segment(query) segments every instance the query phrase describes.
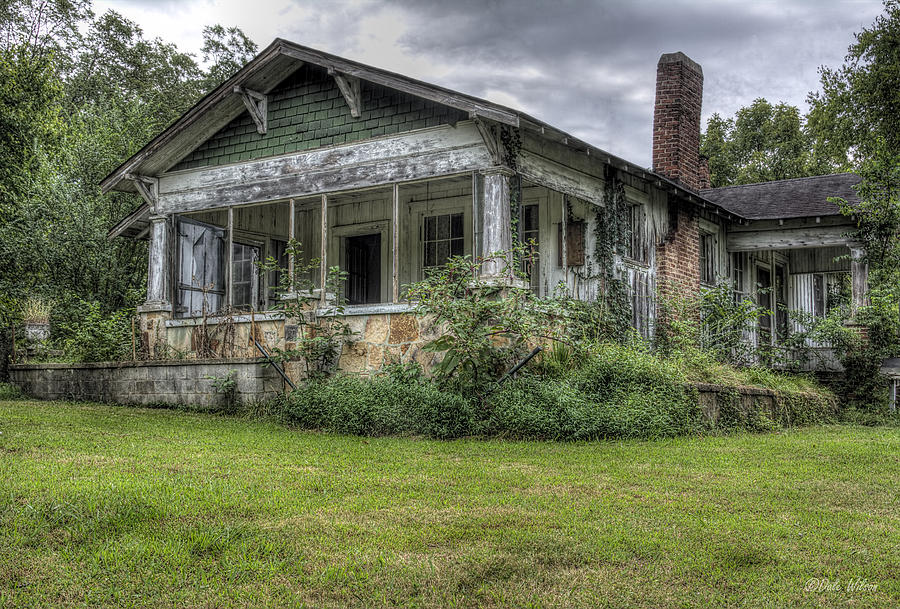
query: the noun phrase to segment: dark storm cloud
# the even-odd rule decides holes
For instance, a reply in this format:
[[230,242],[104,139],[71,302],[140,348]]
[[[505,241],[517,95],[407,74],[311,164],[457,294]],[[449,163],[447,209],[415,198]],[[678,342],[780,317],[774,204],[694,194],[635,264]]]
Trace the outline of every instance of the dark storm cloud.
[[519,101],[522,109],[635,162],[648,164],[656,61],[661,53],[681,50],[703,65],[705,77],[704,117],[716,112],[729,115],[758,96],[802,106],[807,93],[818,86],[817,69],[822,64],[839,65],[854,32],[871,22],[881,7],[879,2],[604,2],[539,2],[535,0],[466,0],[453,2],[410,0],[393,4],[405,8],[411,23],[407,34],[398,41],[408,53],[427,57],[445,65],[458,66],[442,78],[442,83],[476,95],[503,93]]

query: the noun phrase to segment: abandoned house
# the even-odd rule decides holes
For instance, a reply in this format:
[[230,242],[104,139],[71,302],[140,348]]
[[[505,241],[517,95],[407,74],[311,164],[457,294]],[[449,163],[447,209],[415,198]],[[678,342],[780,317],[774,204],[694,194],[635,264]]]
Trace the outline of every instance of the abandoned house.
[[[217,314],[227,311],[241,355],[256,355],[250,332],[269,348],[289,344],[297,333],[276,309],[273,274],[261,272],[254,262],[271,256],[288,266],[321,259],[315,290],[302,294],[321,315],[334,314],[322,282],[329,265],[346,271],[344,315],[357,335],[340,356],[342,370],[372,371],[393,360],[413,359],[428,366],[430,356],[419,348],[434,330],[412,314],[403,288],[454,255],[482,255],[511,248],[514,239],[509,197],[518,202],[517,238],[538,244],[537,263],[527,269],[532,290],[546,296],[562,283],[574,298],[595,299],[600,288],[593,259],[597,210],[606,205],[611,181],[624,194],[632,236],[627,252],[617,259],[617,273],[628,281],[635,328],[646,337],[653,333],[658,288],[692,294],[725,278],[734,282],[735,290],[776,312],[760,319],[752,340],[776,343],[790,328],[783,306],[824,316],[834,290],[848,289],[856,307],[864,302],[866,275],[863,252],[845,237],[853,225],[827,198],[837,196],[854,200],[855,175],[845,174],[709,190],[708,171],[699,153],[703,77],[701,67],[682,53],[664,54],[658,62],[651,170],[616,157],[520,111],[278,39],[102,181],[102,189],[140,193],[144,203],[110,230],[110,236],[149,240],[147,299],[139,311],[146,348],[196,352],[197,325],[217,323]],[[498,283],[511,280],[497,263],[483,265],[482,276]],[[304,261],[285,254],[292,238],[302,243]]]

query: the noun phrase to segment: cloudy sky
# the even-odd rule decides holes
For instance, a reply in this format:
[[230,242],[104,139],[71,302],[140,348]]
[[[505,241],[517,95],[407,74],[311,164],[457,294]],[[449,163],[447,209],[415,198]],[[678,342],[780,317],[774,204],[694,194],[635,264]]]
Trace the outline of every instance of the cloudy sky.
[[641,165],[649,166],[655,67],[661,53],[682,50],[704,67],[704,122],[714,111],[727,116],[758,97],[791,103],[805,111],[807,93],[818,88],[818,67],[840,65],[855,32],[871,24],[882,9],[881,0],[614,0],[399,0],[378,2],[367,0],[94,0],[97,14],[111,7],[142,26],[146,35],[174,42],[183,50],[199,51],[204,24],[237,25],[263,49],[275,36],[518,108],[591,143]]

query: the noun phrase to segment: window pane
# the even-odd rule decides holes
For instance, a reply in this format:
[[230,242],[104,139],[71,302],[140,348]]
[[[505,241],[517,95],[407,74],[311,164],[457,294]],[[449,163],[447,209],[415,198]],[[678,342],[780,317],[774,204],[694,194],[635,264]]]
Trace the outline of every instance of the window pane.
[[425,244],[425,259],[424,263],[426,267],[435,266],[436,264],[436,242],[429,242]]
[[460,238],[461,239],[453,239],[451,242],[451,255],[455,256],[459,256],[463,255],[464,245],[464,240]]
[[453,238],[462,238],[463,234],[463,214],[458,213],[451,216],[451,232],[450,236]]
[[523,208],[523,230],[527,232],[530,231],[534,231],[538,230],[539,222],[539,209],[538,205],[528,205]]
[[437,217],[425,217],[425,241],[433,241],[436,237],[436,231]]
[[437,245],[436,264],[440,265],[445,263],[449,257],[450,253],[449,241],[438,241]]
[[437,222],[437,239],[446,239],[450,238],[450,215],[443,215],[436,218]]

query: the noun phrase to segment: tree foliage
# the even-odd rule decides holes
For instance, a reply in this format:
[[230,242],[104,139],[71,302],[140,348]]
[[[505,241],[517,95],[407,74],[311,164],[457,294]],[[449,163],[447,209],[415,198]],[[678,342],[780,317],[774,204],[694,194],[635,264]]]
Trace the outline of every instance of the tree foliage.
[[708,120],[706,130],[701,137],[701,153],[709,159],[711,185],[715,187],[761,182],[829,173],[841,167],[841,160],[818,153],[811,144],[814,140],[797,107],[784,103],[772,104],[764,98],[758,98],[750,105],[739,109],[733,118],[723,118],[717,113]]
[[[160,39],[148,39],[138,25],[112,10],[95,16],[89,0],[14,0],[0,3],[0,293],[4,294],[3,333],[15,319],[16,303],[33,294],[56,303],[56,318],[69,321],[71,312],[95,302],[94,314],[114,319],[116,310],[135,304],[145,288],[147,246],[142,242],[106,238],[108,230],[141,202],[136,195],[120,193],[101,195],[99,181],[190,107],[202,94],[232,74],[257,48],[239,29],[211,26],[204,31],[203,65],[197,58]],[[62,340],[73,326],[67,321],[57,325]]]

